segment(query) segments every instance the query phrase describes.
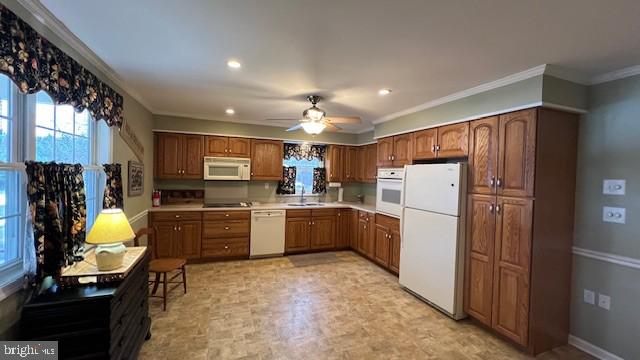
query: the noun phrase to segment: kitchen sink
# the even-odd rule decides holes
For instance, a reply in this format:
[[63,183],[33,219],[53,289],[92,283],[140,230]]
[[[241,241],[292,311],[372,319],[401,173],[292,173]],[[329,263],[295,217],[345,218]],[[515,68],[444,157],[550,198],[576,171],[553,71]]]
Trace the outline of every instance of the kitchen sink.
[[324,206],[324,204],[323,203],[319,203],[315,202],[317,203],[289,203],[286,205],[291,206],[297,207],[314,206]]

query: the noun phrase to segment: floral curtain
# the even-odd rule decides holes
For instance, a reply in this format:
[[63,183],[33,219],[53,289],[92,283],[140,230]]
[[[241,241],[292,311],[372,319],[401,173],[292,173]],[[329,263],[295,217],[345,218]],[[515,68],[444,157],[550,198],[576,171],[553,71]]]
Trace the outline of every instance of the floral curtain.
[[311,160],[318,157],[320,161],[324,161],[325,156],[326,152],[326,146],[322,145],[298,144],[292,144],[284,143],[284,159],[287,160],[291,158],[295,158],[297,160],[303,160],[301,159]]
[[61,268],[83,260],[86,225],[86,202],[82,172],[83,168],[80,164],[72,165],[68,164],[46,163],[29,161],[25,163],[28,180],[27,187],[30,214],[33,224],[34,241],[37,266],[37,278],[42,279],[47,276],[56,276],[60,275]]
[[21,92],[30,94],[43,90],[47,92],[57,104],[70,104],[79,112],[88,109],[94,120],[104,119],[108,125],[120,128],[123,122],[123,97],[110,87],[101,81],[97,77],[39,34],[29,25],[4,6],[0,4],[0,72],[5,74],[15,82]]
[[295,194],[296,166],[289,167],[283,166],[283,180],[279,181],[278,187],[276,191],[278,195],[279,194]]
[[123,209],[123,191],[121,169],[121,164],[105,164],[103,165],[106,176],[106,186],[104,191],[103,206],[104,209],[115,208]]
[[314,194],[319,193],[325,193],[326,191],[326,169],[324,168],[314,168],[313,171],[313,187],[312,191]]

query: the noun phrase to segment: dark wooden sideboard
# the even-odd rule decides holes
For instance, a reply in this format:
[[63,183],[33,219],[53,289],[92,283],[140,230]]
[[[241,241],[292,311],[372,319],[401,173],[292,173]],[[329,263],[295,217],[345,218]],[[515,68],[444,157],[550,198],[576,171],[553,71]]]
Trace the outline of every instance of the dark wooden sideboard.
[[150,318],[148,312],[148,273],[150,256],[148,251],[143,258],[138,262],[123,281],[100,285],[90,285],[68,288],[54,286],[44,293],[33,297],[23,306],[20,339],[25,340],[58,341],[60,359],[136,359],[145,339],[150,337]]

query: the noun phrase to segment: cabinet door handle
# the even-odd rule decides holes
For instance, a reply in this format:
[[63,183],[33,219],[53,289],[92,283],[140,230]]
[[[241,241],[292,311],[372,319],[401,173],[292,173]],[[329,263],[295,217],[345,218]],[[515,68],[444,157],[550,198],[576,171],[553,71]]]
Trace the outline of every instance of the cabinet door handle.
[[231,228],[227,226],[224,227],[225,230],[229,230]]
[[251,172],[250,175],[253,176],[254,174],[255,173]]
[[503,182],[501,178],[498,178],[496,182],[496,186],[498,187],[502,187]]
[[174,226],[173,229],[175,231],[177,231],[177,226]]
[[366,231],[367,226],[365,226],[367,225],[363,226],[363,230],[364,228]]
[[181,227],[179,225],[178,230],[179,231],[181,231]]
[[436,151],[440,151],[441,148],[440,145],[437,145],[436,147]]
[[337,216],[340,217],[341,215],[342,214],[338,213]]
[[312,224],[311,220],[310,222],[309,220],[309,226],[313,225]]
[[432,152],[436,152],[436,145],[433,145],[432,148]]
[[175,215],[175,218],[179,218],[182,216],[179,215]]
[[226,245],[225,244],[224,249],[229,249],[229,247],[230,246]]
[[501,207],[500,205],[496,205],[495,210],[496,208],[496,213],[500,213],[501,211]]
[[495,212],[494,211],[494,204],[490,204],[489,207],[490,214],[491,213]]
[[495,177],[496,176],[492,176],[490,180],[490,185],[491,187],[495,187],[496,182]]
[[227,213],[225,213],[225,217],[229,217],[229,214]]

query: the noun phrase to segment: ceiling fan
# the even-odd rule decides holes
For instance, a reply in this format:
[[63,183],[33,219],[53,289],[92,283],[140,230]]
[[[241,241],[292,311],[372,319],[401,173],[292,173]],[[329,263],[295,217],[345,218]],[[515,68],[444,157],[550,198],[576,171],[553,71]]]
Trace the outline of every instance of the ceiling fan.
[[340,131],[342,129],[334,124],[361,124],[361,118],[356,116],[333,116],[327,117],[325,111],[316,106],[322,99],[322,97],[317,95],[310,95],[305,98],[313,105],[302,112],[303,118],[301,119],[266,119],[269,120],[298,120],[300,123],[286,130],[287,131],[294,131],[302,129],[309,134],[315,135],[320,133],[325,129],[332,131]]

